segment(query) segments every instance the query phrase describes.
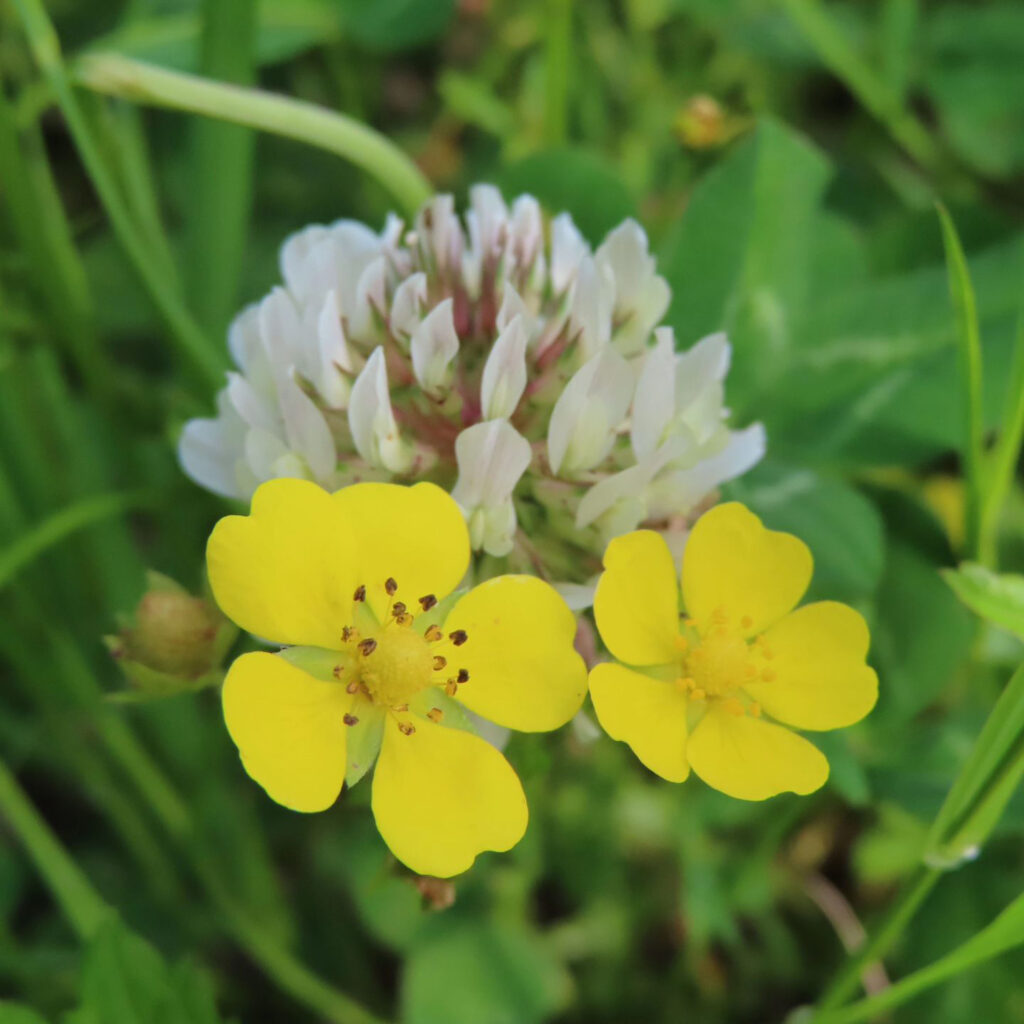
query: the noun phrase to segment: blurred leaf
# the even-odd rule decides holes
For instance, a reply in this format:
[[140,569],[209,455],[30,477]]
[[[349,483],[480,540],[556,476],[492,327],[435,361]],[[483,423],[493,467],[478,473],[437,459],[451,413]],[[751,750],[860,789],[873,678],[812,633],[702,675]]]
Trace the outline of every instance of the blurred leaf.
[[373,0],[372,4],[361,0],[337,0],[343,15],[344,26],[348,34],[354,41],[375,52],[390,53],[410,49],[433,41],[444,33],[455,12],[456,6],[455,0]]
[[635,206],[616,169],[601,156],[574,146],[540,151],[506,167],[499,173],[498,183],[507,197],[525,192],[532,194],[551,212],[568,210],[582,232],[594,245],[620,221],[635,214]]
[[154,948],[114,918],[99,929],[86,950],[81,985],[81,1007],[67,1018],[68,1024],[184,1024],[219,1024],[221,1019],[217,1012],[209,978],[194,966],[182,963],[170,969]]
[[477,919],[462,919],[451,914],[433,919],[422,932],[408,958],[401,990],[401,1024],[535,1024],[550,1017],[564,1002],[570,982],[565,970],[536,938],[516,928]]
[[[193,11],[146,14],[128,18],[113,31],[90,42],[84,52],[111,52],[181,71],[197,72],[199,68],[201,18],[198,12]],[[268,65],[288,60],[319,44],[332,41],[341,35],[341,27],[336,0],[261,0],[255,51],[257,64]]]
[[804,312],[817,210],[831,170],[825,158],[798,134],[774,121],[766,120],[703,179],[693,193],[682,220],[663,248],[661,268],[673,290],[668,319],[684,345],[718,329],[728,331],[736,353],[730,381],[730,397],[745,399],[782,373]]
[[964,604],[981,617],[1024,638],[1024,575],[998,574],[980,565],[972,563],[964,563],[956,570],[943,570],[942,576]]
[[889,547],[883,580],[878,596],[877,617],[873,633],[873,645],[880,670],[880,695],[877,713],[890,720],[904,720],[924,709],[939,696],[966,658],[974,631],[973,620],[943,583],[935,568],[913,549],[895,541]]
[[48,1024],[47,1020],[29,1007],[3,1001],[0,1005],[0,1024]]
[[770,528],[793,533],[807,543],[814,555],[815,571],[809,597],[848,600],[864,597],[873,591],[881,578],[884,559],[882,524],[876,508],[867,498],[839,479],[822,477],[810,470],[792,468],[768,461],[729,486],[728,494],[749,505]]

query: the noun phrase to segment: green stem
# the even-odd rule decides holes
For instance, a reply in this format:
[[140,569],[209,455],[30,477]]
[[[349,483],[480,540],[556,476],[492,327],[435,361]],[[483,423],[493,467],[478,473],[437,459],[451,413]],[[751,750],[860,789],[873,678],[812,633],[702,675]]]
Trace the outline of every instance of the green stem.
[[572,44],[572,0],[547,0],[544,84],[545,88],[543,125],[545,143],[550,146],[558,146],[566,141],[568,127],[568,98],[570,79],[570,59]]
[[170,329],[171,335],[185,364],[201,384],[213,388],[221,386],[224,363],[219,351],[212,347],[151,255],[144,235],[138,228],[120,192],[116,178],[106,164],[72,88],[63,64],[58,37],[40,0],[15,0],[34,57],[54,93],[87,172],[109,217],[115,233],[147,290]]
[[0,759],[0,813],[21,842],[79,937],[87,940],[112,912],[71,858],[36,809],[4,762]]
[[342,156],[366,171],[388,190],[411,216],[432,194],[432,187],[414,163],[386,137],[358,121],[309,103],[255,89],[209,81],[197,76],[175,72],[111,54],[83,56],[75,67],[76,80],[88,88],[136,102],[182,110],[236,123],[311,144]]
[[[190,295],[199,318],[209,332],[222,333],[234,308],[245,247],[252,196],[252,177],[255,136],[251,130],[200,117],[193,125],[191,163],[194,190],[187,214],[186,233],[188,257],[186,264]],[[201,69],[206,77],[247,86],[253,82],[255,75],[256,4],[249,0],[204,0]]]
[[899,898],[886,915],[881,925],[843,966],[817,1004],[818,1012],[832,1009],[842,1004],[856,988],[865,967],[884,956],[901,934],[942,874],[938,869],[921,866],[906,884]]
[[4,587],[18,571],[48,549],[76,531],[101,520],[122,514],[131,509],[154,502],[154,497],[151,493],[141,492],[107,494],[81,500],[55,513],[28,531],[0,552],[0,590]]

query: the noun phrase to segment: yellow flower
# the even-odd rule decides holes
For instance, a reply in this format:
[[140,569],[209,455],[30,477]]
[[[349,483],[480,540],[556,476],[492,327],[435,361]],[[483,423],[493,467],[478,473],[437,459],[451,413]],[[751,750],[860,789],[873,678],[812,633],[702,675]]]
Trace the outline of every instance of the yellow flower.
[[601,724],[614,739],[625,741],[648,768],[669,781],[682,782],[692,770],[711,786],[735,798],[761,800],[786,791],[807,794],[825,784],[829,763],[814,745],[784,726],[825,731],[856,723],[872,709],[877,697],[877,674],[865,664],[870,638],[862,615],[842,603],[824,601],[793,610],[811,582],[812,556],[804,543],[792,535],[767,530],[755,515],[737,502],[712,508],[697,521],[685,548],[680,579],[686,618],[681,618],[676,570],[667,544],[658,533],[637,530],[610,542],[595,597],[595,618],[604,643],[619,663],[598,664],[590,674],[591,696]]
[[455,501],[436,485],[356,484],[331,495],[310,482],[282,478],[262,484],[253,497],[251,515],[222,518],[209,538],[207,560],[213,594],[226,615],[248,632],[290,647],[279,654],[249,653],[235,660],[222,688],[225,720],[247,772],[280,804],[304,813],[324,810],[376,760],[371,802],[378,829],[395,856],[417,872],[446,878],[467,869],[480,851],[511,849],[525,832],[528,812],[520,781],[502,753],[472,732],[463,707],[501,725],[522,731],[546,731],[566,723],[579,708],[586,690],[586,668],[573,647],[575,618],[552,587],[534,577],[504,576],[483,583],[457,599],[445,601],[468,569],[470,550],[467,529]]

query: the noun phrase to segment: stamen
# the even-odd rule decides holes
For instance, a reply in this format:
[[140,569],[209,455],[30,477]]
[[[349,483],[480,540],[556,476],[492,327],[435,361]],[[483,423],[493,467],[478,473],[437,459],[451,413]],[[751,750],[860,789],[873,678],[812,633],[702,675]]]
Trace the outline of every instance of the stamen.
[[361,584],[356,589],[353,596],[353,600],[357,602],[363,602],[366,598],[366,586]]
[[346,688],[346,692],[350,694],[354,694],[360,690],[360,684],[357,680],[353,680],[347,684]]
[[468,636],[465,630],[460,629],[454,631],[449,634],[449,638],[455,646],[460,646],[468,640]]
[[763,657],[767,660],[772,660],[775,656],[773,651],[765,644],[762,644],[761,650]]
[[437,642],[443,638],[443,633],[440,627],[435,624],[428,627],[424,635],[426,640],[431,643]]
[[355,725],[359,722],[359,718],[349,713],[346,713],[343,717],[343,721],[345,725],[350,727]]
[[385,590],[388,596],[392,596],[396,593],[398,586],[394,578],[388,577],[384,584]]
[[755,665],[751,664],[747,664],[744,669],[745,675],[749,678],[754,678],[757,674],[757,669]]
[[377,646],[377,641],[372,638],[368,638],[357,644],[362,655],[368,656],[376,650]]
[[428,594],[419,598],[418,600],[423,611],[428,611],[437,605],[438,602],[436,596],[432,594]]
[[394,706],[391,710],[397,713],[407,712],[409,707],[408,703],[404,703],[399,705]]
[[407,612],[405,612],[396,616],[395,620],[398,625],[403,626],[411,625],[413,621],[413,616]]
[[440,671],[446,667],[447,663],[446,659],[442,656],[438,655],[433,657],[433,671]]
[[400,601],[395,601],[390,612],[396,618],[400,618],[405,615],[407,611],[407,607],[405,603]]
[[343,627],[341,638],[343,642],[347,642],[358,639],[359,633],[354,627],[348,626]]
[[400,732],[407,736],[413,735],[416,731],[414,726],[410,723],[405,722],[401,722],[397,724]]
[[333,667],[332,673],[335,678],[340,678],[343,673],[344,669],[343,665],[340,664]]
[[463,684],[468,682],[470,678],[469,672],[464,668],[460,668],[455,681],[459,684]]
[[445,691],[448,696],[452,697],[456,696],[458,690],[458,686],[454,678],[450,678],[446,681]]
[[443,713],[442,709],[434,707],[429,711],[427,713],[427,717],[436,724],[441,722],[443,718]]

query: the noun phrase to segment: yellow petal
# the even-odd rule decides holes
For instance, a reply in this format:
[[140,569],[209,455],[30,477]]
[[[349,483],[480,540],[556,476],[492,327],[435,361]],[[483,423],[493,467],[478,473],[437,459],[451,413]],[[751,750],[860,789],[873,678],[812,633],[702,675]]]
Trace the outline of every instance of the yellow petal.
[[577,621],[563,599],[550,585],[533,576],[507,575],[486,581],[459,599],[443,625],[446,636],[461,629],[468,639],[459,646],[447,642],[436,649],[448,660],[445,675],[455,676],[461,667],[469,672],[469,681],[458,687],[457,699],[469,709],[502,726],[526,732],[547,731],[565,724],[579,710],[586,692],[586,664],[573,647]]
[[333,496],[357,535],[359,583],[366,586],[370,606],[380,619],[386,614],[390,598],[384,590],[384,582],[391,578],[399,585],[395,599],[405,603],[415,612],[418,599],[429,594],[441,599],[454,590],[465,574],[469,564],[470,550],[468,532],[460,510],[448,493],[430,482],[410,486],[386,483],[363,483],[346,487]]
[[604,663],[596,666],[590,673],[590,693],[599,721],[606,732],[614,739],[626,742],[645,766],[668,781],[681,782],[690,774],[687,756],[687,713],[688,699],[670,682],[660,680],[613,663]]
[[383,742],[373,779],[372,808],[381,835],[395,856],[418,874],[447,877],[466,871],[481,851],[508,851],[523,837],[528,819],[526,799],[516,773],[498,750],[470,732],[439,726],[424,718],[403,716],[416,730],[404,736],[394,715],[386,721]]
[[803,607],[786,616],[763,635],[765,647],[774,656],[766,664],[773,675],[772,681],[749,684],[744,688],[773,718],[802,729],[826,730],[847,726],[860,720],[872,709],[877,699],[878,683],[876,673],[865,664],[869,643],[869,632],[863,617],[852,608],[838,602],[820,602]]
[[664,539],[654,531],[640,530],[615,538],[609,543],[604,556],[604,571],[596,588],[594,610],[598,628],[605,645],[618,660],[634,665],[653,665],[671,661],[676,653],[674,643],[679,631],[678,585],[672,555]]
[[311,482],[292,479],[278,479],[262,484],[253,496],[251,515],[223,517],[216,525],[207,544],[207,563],[212,592],[224,613],[245,630],[278,643],[338,648],[342,628],[351,621],[355,585],[354,538],[341,511],[330,495]]
[[237,746],[246,771],[276,802],[303,813],[321,811],[331,806],[340,794],[346,771],[347,727],[342,720],[355,701],[340,683],[317,680],[276,655],[260,652],[243,655],[234,662],[226,677],[222,694],[223,711],[229,733]]
[[732,502],[716,506],[704,514],[694,526],[684,549],[682,568],[683,599],[687,614],[700,626],[721,608],[746,636],[754,635],[780,619],[796,605],[809,586],[813,565],[811,553],[801,539],[789,534],[767,530],[756,515],[739,503]]
[[819,750],[804,738],[781,726],[746,715],[738,715],[717,703],[712,703],[704,717],[694,729],[687,748],[690,763],[695,773],[708,785],[738,799],[762,800],[786,791],[806,794],[821,788],[828,776],[828,763]]

